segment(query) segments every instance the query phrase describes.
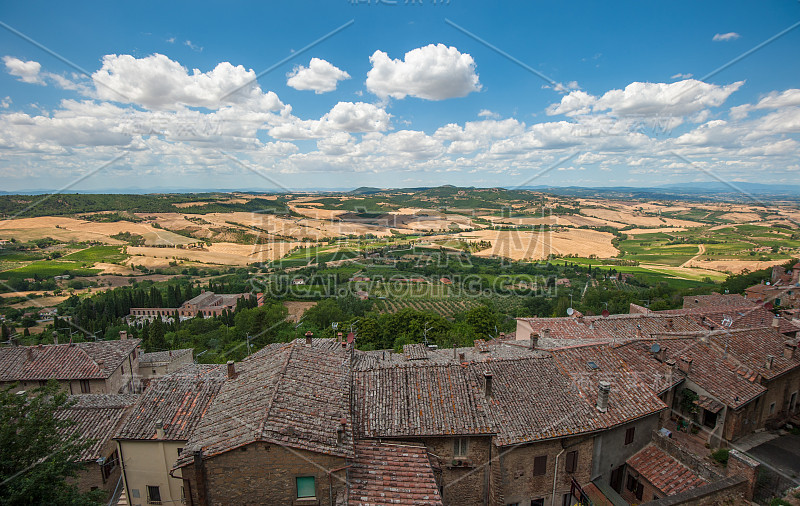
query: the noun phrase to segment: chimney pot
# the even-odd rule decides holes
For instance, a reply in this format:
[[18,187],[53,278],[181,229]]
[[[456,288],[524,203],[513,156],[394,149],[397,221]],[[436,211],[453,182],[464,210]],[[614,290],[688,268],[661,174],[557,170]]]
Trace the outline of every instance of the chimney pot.
[[601,412],[607,412],[609,396],[611,388],[611,383],[606,381],[600,381],[599,384],[597,402],[597,410]]
[[780,317],[778,316],[774,316],[772,320],[772,322],[771,326],[774,328],[779,328],[780,326]]
[[120,340],[126,340],[128,339],[128,335],[127,331],[123,330],[122,330],[120,331],[119,332],[119,336]]
[[692,358],[690,357],[682,356],[679,363],[678,364],[679,370],[688,375],[691,371]]
[[550,332],[551,332],[549,328],[545,328],[544,330],[543,328],[543,336],[545,339],[549,339],[550,337]]
[[342,342],[343,340],[343,334],[342,332],[338,332],[337,335],[337,340],[338,342]]
[[312,346],[312,344],[313,332],[309,331],[308,330],[305,334],[305,342],[306,346]]
[[465,353],[461,352],[463,353],[459,353],[459,362],[461,363],[465,362]]
[[794,357],[795,351],[797,348],[797,343],[792,340],[786,340],[785,343],[783,353],[784,358],[788,359],[792,359]]
[[57,345],[59,344],[58,339],[58,334],[55,330],[53,333],[53,340],[55,345]]
[[538,347],[539,334],[537,333],[532,333],[530,337],[530,347],[532,351]]
[[27,351],[27,357],[28,361],[33,361],[34,357],[34,352],[32,348],[28,346]]
[[232,379],[236,377],[236,374],[235,365],[234,361],[231,360],[227,362],[227,375],[229,379]]
[[156,434],[158,439],[163,439],[165,436],[165,432],[163,426],[163,420],[160,419],[156,421]]
[[490,371],[485,371],[484,373],[485,395],[487,399],[492,397],[492,381],[493,377]]
[[767,355],[766,360],[765,368],[769,370],[771,370],[773,365],[774,359],[775,357],[772,355]]

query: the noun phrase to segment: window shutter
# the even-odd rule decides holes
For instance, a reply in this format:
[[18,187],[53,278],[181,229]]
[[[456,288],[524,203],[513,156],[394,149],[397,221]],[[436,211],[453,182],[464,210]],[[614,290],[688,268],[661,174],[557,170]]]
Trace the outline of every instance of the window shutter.
[[567,453],[566,460],[565,471],[572,474],[575,470],[576,466],[577,455],[577,451],[572,451]]

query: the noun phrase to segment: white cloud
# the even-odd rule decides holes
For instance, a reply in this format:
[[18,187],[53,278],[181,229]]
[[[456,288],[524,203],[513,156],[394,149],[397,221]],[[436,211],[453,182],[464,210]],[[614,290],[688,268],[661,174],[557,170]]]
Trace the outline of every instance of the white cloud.
[[257,111],[279,111],[285,107],[274,92],[263,93],[257,83],[255,72],[251,69],[247,70],[241,65],[235,66],[228,62],[221,62],[213,70],[204,73],[195,68],[190,75],[185,67],[163,55],[157,53],[143,58],[136,58],[130,55],[105,55],[101,69],[92,74],[97,96],[101,99],[127,103],[134,103],[150,109],[176,109],[186,106],[217,109],[226,105],[238,104]]
[[339,80],[350,79],[350,75],[323,59],[316,58],[312,58],[308,67],[296,66],[293,71],[287,74],[287,85],[298,90],[312,90],[317,94],[333,91],[336,89]]
[[693,73],[676,73],[669,78],[674,79],[682,79],[680,80],[687,79],[693,77]]
[[713,36],[712,40],[718,42],[720,41],[725,42],[735,40],[741,37],[739,33],[733,32],[729,32],[722,34],[718,33]]
[[500,114],[487,109],[482,109],[478,114],[479,117],[494,119],[498,119],[500,118]]
[[203,48],[204,47],[195,44],[190,40],[185,40],[184,45],[188,47],[194,51],[201,52],[202,52]]
[[431,100],[441,100],[465,96],[474,91],[479,91],[481,87],[478,76],[475,71],[475,62],[469,54],[462,54],[454,47],[447,47],[442,44],[431,44],[410,51],[405,54],[404,60],[392,59],[385,52],[378,50],[369,58],[372,66],[367,75],[366,85],[368,90],[384,100],[389,97],[399,99],[411,96]]
[[547,115],[564,114],[570,116],[607,111],[618,116],[683,116],[696,113],[706,108],[719,106],[745,82],[741,81],[724,86],[720,86],[690,79],[671,83],[657,83],[633,82],[626,86],[624,90],[613,89],[598,98],[581,91],[574,91],[563,97],[560,103],[547,107]]
[[35,61],[23,61],[17,58],[10,56],[4,56],[3,61],[9,74],[19,78],[20,81],[33,84],[45,84],[44,80],[40,77],[41,64]]
[[391,115],[384,110],[372,104],[360,102],[339,102],[327,113],[318,120],[303,120],[293,117],[289,118],[270,128],[268,132],[271,137],[278,139],[310,139],[326,137],[333,132],[347,132],[352,133],[384,131],[390,128]]

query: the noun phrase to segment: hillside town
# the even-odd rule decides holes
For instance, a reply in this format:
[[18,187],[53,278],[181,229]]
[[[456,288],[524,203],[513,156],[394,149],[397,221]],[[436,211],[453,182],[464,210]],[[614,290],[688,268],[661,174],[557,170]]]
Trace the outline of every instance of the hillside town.
[[[240,361],[217,365],[194,363],[191,349],[142,353],[139,341],[122,332],[116,341],[0,347],[0,382],[21,394],[52,380],[77,401],[60,414],[78,422],[72,429],[93,442],[77,459],[85,465],[75,483],[84,490],[106,490],[107,500],[119,505],[184,504],[203,506],[222,504],[418,505],[745,504],[755,496],[762,463],[739,448],[744,440],[800,422],[800,381],[799,322],[789,310],[775,314],[764,302],[732,293],[685,297],[682,309],[655,311],[633,303],[628,314],[539,318],[518,318],[516,332],[476,340],[473,346],[444,349],[422,343],[405,345],[400,353],[390,350],[361,351],[355,333],[339,332],[336,338],[315,338],[310,332],[290,342],[270,344]],[[708,456],[721,448],[727,457],[723,467]]]

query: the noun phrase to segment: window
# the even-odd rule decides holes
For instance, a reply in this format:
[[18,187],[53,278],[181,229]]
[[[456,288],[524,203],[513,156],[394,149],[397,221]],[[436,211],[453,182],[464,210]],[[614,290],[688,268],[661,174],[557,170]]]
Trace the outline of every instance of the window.
[[637,482],[636,478],[634,476],[629,474],[627,477],[626,484],[626,490],[631,491],[635,490]]
[[637,487],[636,485],[635,495],[638,500],[641,500],[643,496],[643,483],[641,483],[637,481]]
[[571,493],[567,493],[563,495],[562,505],[565,506],[572,506],[573,504],[573,498]]
[[111,474],[118,464],[119,460],[117,449],[112,454],[112,455],[106,458],[102,465],[101,470],[103,480],[107,480]]
[[315,476],[306,476],[302,477],[296,477],[297,494],[297,498],[312,498],[316,497],[315,488]]
[[454,457],[466,457],[468,449],[467,446],[467,438],[455,438],[454,441]]
[[177,451],[178,456],[180,456],[182,452],[183,448],[178,448]]
[[540,476],[546,473],[547,460],[547,456],[545,455],[543,456],[539,456],[535,457],[534,461],[533,476]]
[[626,445],[631,444],[634,440],[635,431],[635,427],[631,427],[626,430],[624,444]]
[[80,383],[81,393],[86,394],[86,393],[90,393],[90,381],[88,380],[80,380]]
[[154,369],[152,369],[152,374],[156,374],[156,370]]
[[577,451],[571,451],[566,454],[565,465],[565,471],[568,473],[574,473],[577,465]]
[[769,409],[769,415],[774,414],[775,408],[775,404],[774,402],[770,404]]
[[544,498],[539,498],[531,501],[531,506],[544,506]]
[[147,500],[148,504],[162,504],[160,493],[160,489],[159,486],[153,486],[147,485]]

